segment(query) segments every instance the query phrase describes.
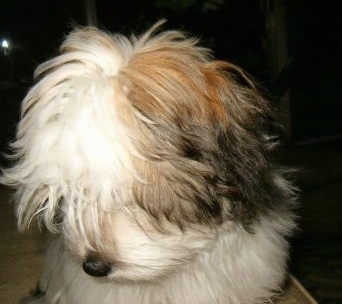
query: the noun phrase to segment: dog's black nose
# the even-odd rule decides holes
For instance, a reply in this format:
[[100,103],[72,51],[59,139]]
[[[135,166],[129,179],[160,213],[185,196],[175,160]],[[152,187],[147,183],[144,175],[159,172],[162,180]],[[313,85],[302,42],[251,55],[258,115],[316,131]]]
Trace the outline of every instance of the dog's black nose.
[[112,269],[112,265],[110,262],[103,260],[98,257],[92,255],[88,255],[90,256],[87,256],[83,263],[83,268],[86,273],[92,276],[96,277],[100,277],[107,276],[110,272]]

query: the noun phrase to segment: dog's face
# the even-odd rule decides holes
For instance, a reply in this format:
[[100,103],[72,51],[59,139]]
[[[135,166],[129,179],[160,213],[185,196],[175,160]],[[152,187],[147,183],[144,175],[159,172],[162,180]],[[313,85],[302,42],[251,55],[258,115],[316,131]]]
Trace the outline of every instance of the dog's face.
[[25,98],[16,141],[13,145],[18,161],[14,168],[6,171],[4,178],[7,184],[17,185],[19,201],[17,210],[19,227],[26,227],[34,216],[53,232],[62,233],[67,246],[83,264],[84,270],[91,275],[134,280],[154,279],[195,258],[198,252],[214,247],[217,230],[223,226],[247,226],[261,213],[272,205],[276,191],[272,195],[268,164],[268,144],[263,134],[265,124],[273,118],[271,111],[252,83],[239,69],[228,63],[213,61],[206,50],[197,46],[196,41],[185,37],[180,32],[168,32],[153,36],[151,31],[140,37],[129,40],[121,36],[110,36],[97,30],[88,28],[74,30],[64,42],[59,56],[41,65],[37,71],[38,81]]

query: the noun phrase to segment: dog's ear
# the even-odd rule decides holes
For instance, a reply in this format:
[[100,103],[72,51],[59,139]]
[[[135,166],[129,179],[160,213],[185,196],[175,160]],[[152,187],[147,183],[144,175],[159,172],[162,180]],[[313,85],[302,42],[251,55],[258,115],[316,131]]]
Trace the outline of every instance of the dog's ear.
[[[4,171],[0,182],[16,188],[18,226],[22,229],[26,228],[35,217],[52,231],[59,230],[61,203],[66,201],[65,207],[75,208],[72,212],[83,209],[76,206],[81,200],[90,206],[85,210],[94,210],[94,218],[98,212],[97,200],[102,202],[98,204],[112,204],[111,189],[103,181],[105,172],[110,172],[109,184],[118,184],[114,177],[121,179],[123,175],[118,165],[124,162],[120,156],[130,154],[121,152],[126,149],[119,144],[128,142],[117,137],[125,137],[125,131],[122,131],[115,105],[120,104],[120,96],[124,95],[117,84],[116,77],[133,47],[126,37],[109,35],[94,28],[77,28],[69,34],[61,46],[61,53],[40,65],[35,72],[37,82],[29,91],[22,103],[22,116],[18,126],[16,140],[11,146],[12,152],[11,159],[16,162],[14,166]],[[108,170],[111,165],[115,170]]]
[[217,174],[215,188],[219,196],[226,197],[230,202],[227,215],[247,226],[255,218],[274,207],[274,202],[283,199],[283,192],[278,189],[274,182],[274,170],[272,162],[272,151],[279,141],[279,132],[281,128],[276,114],[270,102],[266,99],[251,77],[239,68],[226,62],[213,62],[206,65],[204,71],[207,78],[209,98],[215,104],[220,104],[221,113],[213,118],[216,122],[215,138],[216,142],[215,148],[209,149],[201,149],[204,161],[210,163]]
[[261,213],[269,209],[278,194],[273,182],[271,163],[270,140],[265,134],[268,125],[276,122],[276,118],[270,104],[264,98],[250,77],[237,67],[229,63],[211,60],[206,51],[196,46],[193,40],[187,40],[178,33],[176,37],[171,35],[160,36],[133,57],[129,65],[121,71],[122,83],[126,82],[129,101],[140,118],[135,142],[138,152],[151,161],[140,164],[139,172],[151,183],[147,184],[136,183],[133,190],[137,203],[150,214],[157,218],[162,216],[182,226],[189,222],[213,223],[227,218],[246,225]]

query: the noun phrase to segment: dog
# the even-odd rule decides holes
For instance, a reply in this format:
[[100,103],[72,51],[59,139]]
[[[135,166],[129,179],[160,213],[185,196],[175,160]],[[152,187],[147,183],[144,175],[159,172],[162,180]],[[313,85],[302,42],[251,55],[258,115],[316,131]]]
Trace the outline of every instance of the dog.
[[274,157],[278,140],[269,130],[278,124],[277,112],[251,77],[240,68],[231,63],[214,59],[210,50],[200,46],[197,39],[177,30],[161,31],[159,22],[141,35],[130,36],[113,35],[93,27],[79,27],[71,31],[62,44],[58,55],[39,66],[35,73],[36,83],[24,98],[16,138],[11,145],[13,166],[3,170],[1,182],[16,189],[16,212],[19,230],[25,230],[33,221],[53,233],[47,249],[44,269],[37,293],[26,303],[73,304],[227,304],[270,303],[280,294],[286,277],[289,248],[288,240],[296,226],[295,219],[296,192],[284,169],[276,164]]

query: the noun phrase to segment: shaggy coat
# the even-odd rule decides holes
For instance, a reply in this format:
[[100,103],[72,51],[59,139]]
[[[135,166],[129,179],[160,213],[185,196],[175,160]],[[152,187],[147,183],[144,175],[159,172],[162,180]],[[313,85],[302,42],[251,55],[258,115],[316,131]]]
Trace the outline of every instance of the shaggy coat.
[[24,99],[16,140],[12,145],[15,166],[3,171],[1,182],[16,188],[18,226],[23,231],[35,218],[39,225],[45,225],[54,235],[46,254],[45,270],[40,283],[41,294],[30,303],[69,304],[228,304],[269,303],[280,291],[285,278],[288,247],[286,239],[295,226],[293,211],[294,201],[293,188],[283,176],[283,172],[272,161],[275,138],[266,131],[277,125],[276,116],[251,79],[239,68],[229,63],[213,60],[208,50],[198,46],[197,41],[177,31],[154,33],[158,24],[142,36],[129,38],[119,35],[111,35],[91,27],[74,29],[62,44],[59,55],[39,66],[35,75],[37,82]]

